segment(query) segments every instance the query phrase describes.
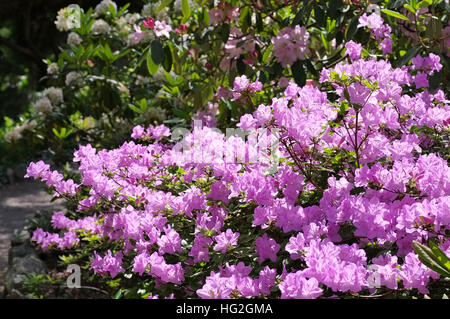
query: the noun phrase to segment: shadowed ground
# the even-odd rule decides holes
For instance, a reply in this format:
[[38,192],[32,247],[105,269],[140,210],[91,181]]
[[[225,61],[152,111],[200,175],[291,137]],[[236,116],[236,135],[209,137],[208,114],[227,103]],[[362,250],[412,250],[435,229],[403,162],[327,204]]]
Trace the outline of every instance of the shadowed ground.
[[0,292],[2,291],[3,277],[7,269],[8,261],[8,252],[12,236],[14,229],[23,227],[25,220],[34,216],[36,210],[57,210],[62,208],[62,201],[50,202],[51,196],[44,191],[42,183],[30,181],[27,181],[0,187]]

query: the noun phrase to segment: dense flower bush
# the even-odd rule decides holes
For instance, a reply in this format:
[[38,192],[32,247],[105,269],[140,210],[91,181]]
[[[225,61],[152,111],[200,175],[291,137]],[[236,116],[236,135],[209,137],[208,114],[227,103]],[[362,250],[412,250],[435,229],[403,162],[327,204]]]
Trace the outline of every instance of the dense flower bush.
[[40,150],[58,166],[74,154],[71,173],[54,171],[41,159],[29,164],[26,177],[43,181],[56,196],[67,199],[67,212],[54,212],[49,223],[38,223],[31,239],[46,253],[59,257],[60,267],[75,263],[83,267],[83,278],[128,298],[324,298],[374,296],[413,297],[429,294],[442,298],[445,284],[439,268],[428,268],[414,250],[416,244],[431,244],[450,255],[450,171],[449,162],[450,104],[448,98],[449,58],[449,1],[383,1],[376,5],[366,1],[237,1],[164,0],[145,4],[139,14],[108,0],[103,0],[94,8],[84,11],[73,5],[60,10],[55,22],[56,29],[67,33],[67,41],[57,59],[48,60],[47,88],[36,94],[36,101],[17,123],[9,119],[0,136],[8,143],[0,146],[8,155],[18,148]]
[[[266,104],[259,105],[255,111],[240,118],[238,131],[228,130],[226,135],[214,128],[195,123],[192,131],[171,131],[165,126],[135,127],[130,141],[113,150],[97,150],[90,145],[80,146],[74,154],[74,162],[79,163],[80,178],[66,180],[42,161],[30,164],[26,176],[42,180],[59,196],[65,197],[78,207],[70,217],[58,212],[52,216],[52,230],[36,229],[32,238],[44,250],[61,249],[67,251],[65,262],[83,262],[98,276],[119,280],[122,287],[128,287],[131,296],[178,298],[228,298],[251,297],[280,298],[320,298],[377,293],[429,293],[429,287],[440,280],[439,274],[423,265],[413,250],[412,242],[435,241],[448,256],[450,252],[450,168],[445,158],[449,145],[450,104],[442,90],[428,92],[426,78],[441,70],[441,61],[437,55],[415,56],[411,66],[394,67],[385,59],[361,58],[355,52],[349,63],[342,62],[320,73],[321,90],[314,82],[301,87],[291,80],[284,91]],[[236,79],[229,99],[237,99],[262,89],[260,84],[243,76]],[[357,44],[349,44],[358,52]]]

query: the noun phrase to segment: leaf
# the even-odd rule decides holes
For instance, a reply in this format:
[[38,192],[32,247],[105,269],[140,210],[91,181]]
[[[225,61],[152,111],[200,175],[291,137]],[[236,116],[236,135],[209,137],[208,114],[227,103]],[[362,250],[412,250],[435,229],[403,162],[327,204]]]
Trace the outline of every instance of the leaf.
[[151,57],[154,63],[156,64],[160,64],[163,62],[164,58],[164,52],[162,44],[159,40],[153,40],[151,44]]
[[428,78],[429,84],[429,90],[432,92],[439,88],[440,83],[441,85],[442,78],[442,74],[443,74],[442,70],[439,72],[434,72],[434,74]]
[[417,7],[418,9],[427,8],[427,7],[432,5],[433,4],[433,0],[422,0],[424,1],[420,1],[417,5]]
[[381,9],[382,12],[390,16],[400,19],[404,20],[409,21],[408,17],[395,11],[390,10],[386,9]]
[[323,9],[318,5],[317,4],[314,8],[314,17],[317,23],[320,27],[325,27],[327,19],[327,17]]
[[416,252],[420,261],[429,268],[434,271],[445,277],[450,277],[450,270],[446,269],[445,267],[434,254],[432,250],[430,248],[419,243],[414,241],[412,244],[415,252]]
[[236,63],[236,67],[239,75],[241,75],[245,74],[246,66],[246,65],[243,61],[243,56],[241,55],[238,59]]
[[291,25],[292,27],[296,25],[304,26],[303,25],[302,19],[303,13],[301,9],[295,16],[291,23]]
[[219,35],[220,35],[223,42],[227,42],[229,37],[230,29],[230,28],[229,24],[223,24],[219,30]]
[[169,83],[169,85],[173,86],[177,86],[177,84],[173,77],[168,72],[164,71],[164,74],[168,83]]
[[407,4],[405,4],[404,7],[412,13],[415,14],[416,12],[416,11],[411,5]]
[[119,299],[121,297],[122,293],[122,289],[119,289],[114,296],[113,299]]
[[131,104],[129,104],[129,108],[135,112],[139,114],[142,114],[143,113],[141,109],[136,107],[137,106],[135,106]]
[[418,45],[411,48],[399,59],[397,67],[400,67],[404,65],[408,62],[409,62],[411,58],[419,53],[421,49],[421,47],[422,46]]
[[164,69],[168,72],[171,70],[173,61],[172,52],[169,46],[165,46],[163,52],[164,50],[164,56],[162,64]]
[[306,83],[306,75],[303,62],[299,60],[293,64],[291,68],[293,76],[295,81],[298,86],[303,87]]
[[191,14],[191,11],[188,0],[181,0],[181,8],[183,16],[182,23],[185,23],[189,18]]
[[170,5],[172,1],[173,0],[162,0],[160,5],[159,5],[155,11],[155,14],[159,13],[162,10],[166,7]]
[[323,33],[321,33],[321,39],[324,46],[327,52],[330,51],[330,44]]
[[445,267],[450,271],[450,260],[445,254],[434,242],[430,240],[429,243],[430,248],[433,252],[434,254]]
[[156,74],[158,70],[160,65],[159,64],[155,64],[151,56],[151,52],[149,51],[147,55],[147,67],[149,72],[152,76]]

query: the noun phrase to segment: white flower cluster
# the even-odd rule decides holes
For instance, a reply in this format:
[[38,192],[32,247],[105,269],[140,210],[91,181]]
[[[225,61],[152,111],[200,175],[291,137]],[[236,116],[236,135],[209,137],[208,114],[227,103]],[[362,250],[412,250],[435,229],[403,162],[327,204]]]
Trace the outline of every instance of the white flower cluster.
[[52,75],[56,75],[58,73],[59,69],[57,64],[56,63],[52,63],[48,65],[47,70],[47,74]]
[[59,10],[57,15],[57,19],[55,22],[55,24],[58,30],[61,31],[68,31],[73,28],[73,22],[71,16],[70,16],[68,11],[67,8],[62,8],[64,9]]
[[81,37],[75,32],[70,32],[67,39],[67,44],[70,45],[80,45],[82,42],[83,41]]
[[27,120],[26,122],[21,125],[17,126],[11,131],[10,131],[5,134],[5,138],[6,142],[11,143],[12,143],[21,139],[23,131],[28,130],[33,130],[37,125],[36,121],[32,120],[32,121]]
[[63,91],[59,88],[51,87],[43,90],[43,97],[36,101],[34,105],[34,111],[36,115],[42,115],[44,116],[50,113],[55,108],[53,107],[63,103]]
[[66,76],[65,82],[66,86],[69,86],[81,84],[83,75],[81,72],[74,71],[70,71]]
[[98,15],[104,14],[104,13],[108,12],[112,4],[115,12],[117,12],[117,6],[115,2],[110,0],[103,0],[96,6],[95,11]]
[[150,82],[150,78],[149,77],[145,77],[141,75],[137,75],[135,82],[135,84],[139,86],[141,85],[145,85],[149,83]]
[[[174,11],[178,13],[182,12],[181,7],[182,0],[175,0],[174,5]],[[195,10],[197,7],[196,3],[193,2],[195,1],[189,0],[188,1],[188,3],[191,10]]]
[[142,116],[144,121],[148,123],[150,123],[156,120],[156,121],[160,122],[164,121],[167,117],[166,112],[167,111],[159,107],[149,107],[146,111]]
[[40,115],[44,115],[44,116],[51,112],[53,110],[53,106],[51,102],[48,97],[44,97],[40,99],[35,102],[34,107],[35,114]]
[[141,18],[141,15],[138,13],[127,13],[124,17],[125,20],[128,24],[133,25]]
[[155,13],[156,9],[160,6],[160,2],[159,1],[155,3],[150,3],[143,6],[143,8],[141,12],[141,15],[146,18],[152,17],[156,20],[169,22],[170,19],[168,13],[169,9],[170,8],[166,7],[157,13]]
[[110,27],[108,23],[102,19],[97,19],[93,24],[91,28],[91,30],[94,35],[103,34],[107,34],[109,33],[111,28]]
[[50,87],[43,91],[43,95],[49,99],[53,105],[57,105],[62,103],[63,101],[63,93],[61,89],[60,88]]

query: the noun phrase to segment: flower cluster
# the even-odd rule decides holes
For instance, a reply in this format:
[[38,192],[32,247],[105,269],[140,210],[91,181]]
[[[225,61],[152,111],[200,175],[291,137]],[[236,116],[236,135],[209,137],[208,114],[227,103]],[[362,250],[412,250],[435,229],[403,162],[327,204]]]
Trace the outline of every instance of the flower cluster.
[[296,60],[305,60],[305,55],[309,53],[308,42],[309,44],[309,33],[307,32],[305,27],[301,27],[297,24],[295,28],[289,27],[284,28],[278,33],[276,37],[272,39],[274,54],[282,65],[284,67],[288,65],[292,65]]

